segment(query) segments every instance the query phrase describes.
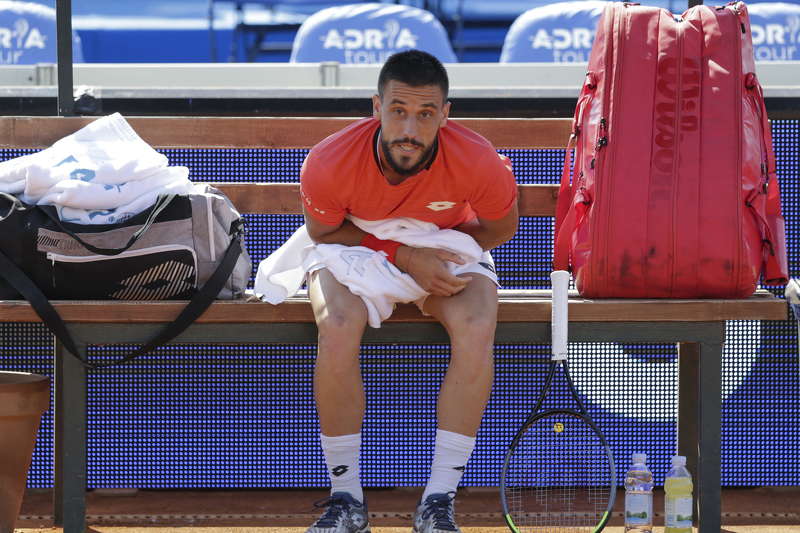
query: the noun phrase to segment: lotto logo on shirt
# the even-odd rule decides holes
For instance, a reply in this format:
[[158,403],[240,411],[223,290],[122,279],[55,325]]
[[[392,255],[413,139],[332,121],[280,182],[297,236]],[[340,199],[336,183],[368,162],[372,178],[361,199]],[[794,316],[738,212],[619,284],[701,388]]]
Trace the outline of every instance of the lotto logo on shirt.
[[445,201],[438,201],[436,202],[432,202],[426,206],[429,209],[436,211],[441,211],[449,209],[455,206],[456,204],[455,202]]

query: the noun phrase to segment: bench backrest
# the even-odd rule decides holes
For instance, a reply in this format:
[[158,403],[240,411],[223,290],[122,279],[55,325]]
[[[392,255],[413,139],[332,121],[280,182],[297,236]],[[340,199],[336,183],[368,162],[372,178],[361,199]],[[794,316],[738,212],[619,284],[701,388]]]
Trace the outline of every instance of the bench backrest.
[[[195,117],[131,117],[126,119],[139,136],[153,148],[174,149],[287,149],[310,148],[326,137],[338,131],[356,119],[349,118]],[[494,119],[454,119],[485,137],[498,149],[564,149],[571,133],[572,119]],[[0,117],[0,149],[45,148],[90,123],[95,118],[38,117]],[[240,212],[266,214],[301,214],[299,185],[295,183],[217,183],[218,187],[228,196]],[[557,185],[519,185],[519,207],[521,216],[555,216]]]

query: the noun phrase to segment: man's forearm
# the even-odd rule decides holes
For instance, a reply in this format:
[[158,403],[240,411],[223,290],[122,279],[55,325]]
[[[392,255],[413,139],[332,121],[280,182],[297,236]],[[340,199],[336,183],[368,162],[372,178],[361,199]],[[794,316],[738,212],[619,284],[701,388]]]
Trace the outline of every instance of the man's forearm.
[[338,244],[346,246],[358,246],[366,234],[366,232],[360,229],[349,220],[345,219],[340,226],[332,231],[324,232],[319,228],[315,228],[313,223],[309,224],[306,218],[308,233],[315,244]]
[[516,234],[517,228],[516,226],[505,228],[486,228],[482,226],[478,220],[472,220],[452,228],[471,236],[484,251],[488,251],[509,241]]

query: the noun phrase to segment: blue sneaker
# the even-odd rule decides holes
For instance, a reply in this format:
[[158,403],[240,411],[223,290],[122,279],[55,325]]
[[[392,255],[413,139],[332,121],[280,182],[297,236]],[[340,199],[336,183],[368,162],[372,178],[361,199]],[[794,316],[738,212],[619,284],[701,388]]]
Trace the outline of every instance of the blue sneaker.
[[429,495],[424,502],[420,499],[414,514],[414,520],[413,533],[451,533],[453,532],[462,533],[454,521],[454,503],[455,492],[450,492],[446,494],[442,493]]
[[306,533],[371,533],[368,521],[368,512],[366,502],[362,503],[357,501],[348,492],[337,492],[328,497],[314,503],[316,509],[325,508],[324,514],[308,529]]

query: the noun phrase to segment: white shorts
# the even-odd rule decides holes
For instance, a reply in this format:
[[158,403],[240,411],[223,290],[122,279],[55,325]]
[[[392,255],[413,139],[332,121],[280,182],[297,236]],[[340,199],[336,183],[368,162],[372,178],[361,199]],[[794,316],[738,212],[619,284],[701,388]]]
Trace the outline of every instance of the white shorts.
[[[490,279],[499,287],[500,286],[497,280],[497,275],[494,262],[490,252],[484,251],[478,262],[456,267],[453,271],[453,274],[458,275],[472,273],[482,275]],[[431,316],[423,310],[426,296],[414,302],[416,306],[420,309],[425,316]]]

